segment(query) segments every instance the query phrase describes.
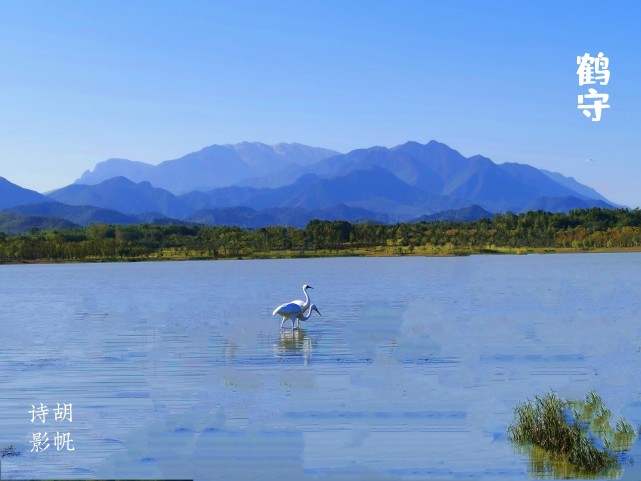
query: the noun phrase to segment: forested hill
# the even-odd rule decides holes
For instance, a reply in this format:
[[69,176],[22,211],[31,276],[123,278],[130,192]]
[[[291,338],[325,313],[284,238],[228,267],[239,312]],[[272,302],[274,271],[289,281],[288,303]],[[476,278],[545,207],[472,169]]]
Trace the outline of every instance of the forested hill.
[[641,250],[641,210],[593,208],[562,213],[530,212],[518,215],[509,213],[471,222],[422,222],[391,225],[371,223],[350,223],[343,221],[310,221],[305,228],[271,227],[249,230],[232,227],[169,225],[117,225],[93,224],[88,227],[42,231],[34,229],[27,234],[11,236],[0,232],[0,262],[135,260],[299,257],[333,255],[397,255],[401,254],[442,255],[501,252],[521,252],[528,249],[561,250],[565,249],[582,250],[631,248]]

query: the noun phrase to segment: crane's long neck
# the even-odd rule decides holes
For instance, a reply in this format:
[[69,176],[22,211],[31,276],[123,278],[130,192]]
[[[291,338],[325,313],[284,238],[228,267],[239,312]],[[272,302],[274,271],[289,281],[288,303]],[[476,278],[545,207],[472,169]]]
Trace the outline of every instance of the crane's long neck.
[[307,292],[307,289],[304,289],[305,299],[305,303],[302,310],[304,312],[309,309],[309,308],[311,304],[309,296]]
[[303,321],[305,321],[310,318],[312,313],[312,309],[310,308],[309,308],[306,313],[303,313],[302,318]]

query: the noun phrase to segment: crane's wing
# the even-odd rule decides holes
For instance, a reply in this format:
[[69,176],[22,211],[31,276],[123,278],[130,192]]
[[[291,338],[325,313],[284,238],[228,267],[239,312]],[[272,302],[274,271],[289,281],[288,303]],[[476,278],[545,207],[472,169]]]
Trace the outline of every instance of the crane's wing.
[[279,306],[274,310],[272,315],[291,316],[296,315],[302,311],[301,306],[300,306],[294,302],[289,302],[291,303],[286,303]]

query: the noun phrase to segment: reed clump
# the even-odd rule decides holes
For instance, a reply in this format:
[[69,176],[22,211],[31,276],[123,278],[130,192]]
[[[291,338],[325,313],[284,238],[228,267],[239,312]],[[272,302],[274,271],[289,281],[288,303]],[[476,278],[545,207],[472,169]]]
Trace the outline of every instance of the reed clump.
[[516,444],[535,446],[551,454],[556,463],[570,464],[576,468],[577,473],[596,473],[619,466],[620,455],[630,449],[636,438],[635,428],[627,421],[621,418],[612,428],[610,410],[606,408],[600,395],[594,391],[590,391],[584,400],[564,400],[553,392],[540,396],[519,405],[515,408],[515,422],[508,427],[509,439]]

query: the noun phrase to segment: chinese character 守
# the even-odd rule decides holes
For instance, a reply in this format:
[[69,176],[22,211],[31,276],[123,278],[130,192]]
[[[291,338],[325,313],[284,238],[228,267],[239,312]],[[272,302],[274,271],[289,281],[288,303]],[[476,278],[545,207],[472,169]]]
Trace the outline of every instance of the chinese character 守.
[[[601,117],[602,109],[608,109],[611,107],[606,103],[609,98],[609,94],[601,94],[597,93],[596,89],[588,88],[589,94],[582,95],[578,95],[578,108],[583,109],[583,113],[586,117],[591,118],[592,121],[600,121]],[[586,104],[583,102],[587,99],[594,99],[594,104]],[[594,113],[593,113],[589,110],[594,110]]]

